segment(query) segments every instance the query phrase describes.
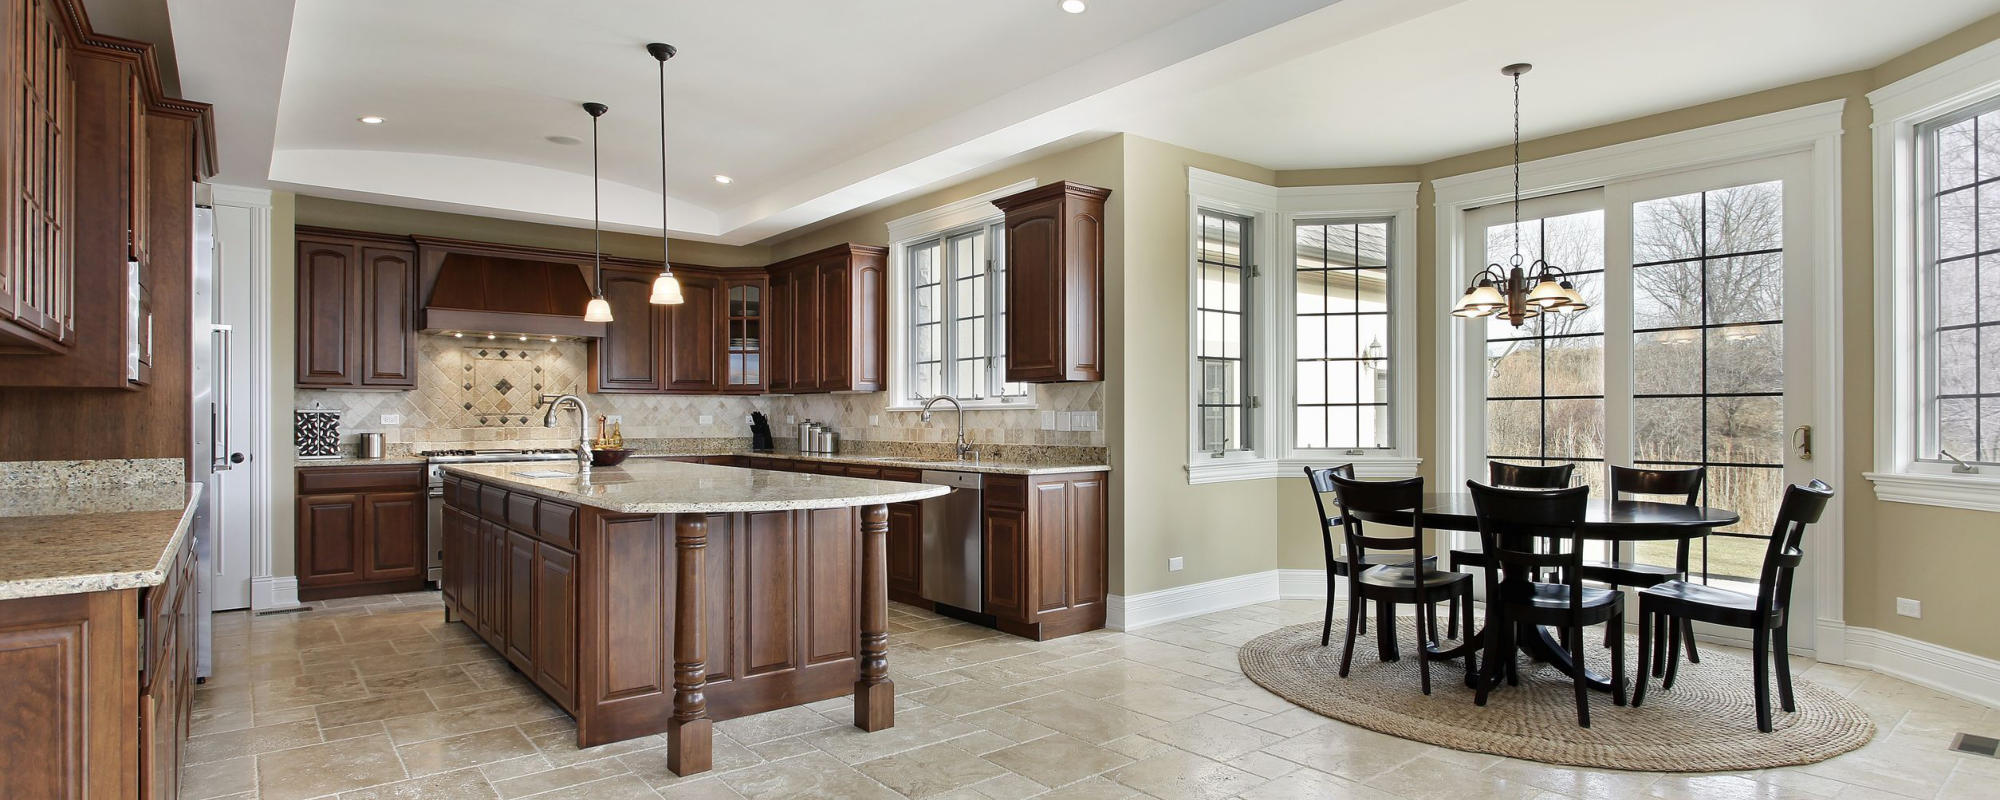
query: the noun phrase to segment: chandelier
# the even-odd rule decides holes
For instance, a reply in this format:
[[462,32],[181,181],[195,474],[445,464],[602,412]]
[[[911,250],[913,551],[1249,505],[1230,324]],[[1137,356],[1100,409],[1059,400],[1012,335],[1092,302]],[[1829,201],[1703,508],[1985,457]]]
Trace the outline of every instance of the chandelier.
[[1476,274],[1451,312],[1455,316],[1472,319],[1494,316],[1507,319],[1515,328],[1545,312],[1569,314],[1588,309],[1589,305],[1575,288],[1564,271],[1541,258],[1528,265],[1520,247],[1520,76],[1531,69],[1530,63],[1516,63],[1505,67],[1500,71],[1513,79],[1513,226],[1514,252],[1508,264],[1490,263]]

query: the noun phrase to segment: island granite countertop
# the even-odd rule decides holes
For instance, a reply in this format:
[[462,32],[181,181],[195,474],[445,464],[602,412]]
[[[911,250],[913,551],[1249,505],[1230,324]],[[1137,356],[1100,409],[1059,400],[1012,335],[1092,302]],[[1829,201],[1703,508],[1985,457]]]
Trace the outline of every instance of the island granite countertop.
[[139,588],[163,584],[168,562],[189,532],[203,487],[198,482],[134,486],[84,486],[16,489],[0,498],[0,600]]
[[[549,462],[446,465],[446,472],[550,498],[572,502],[618,513],[645,514],[718,513],[837,508],[914,501],[949,493],[951,489],[943,486],[654,460],[592,469],[586,479],[577,477],[574,464]],[[551,477],[528,477],[544,473]]]
[[635,452],[631,459],[654,459],[705,456],[729,456],[890,467],[1013,475],[1032,475],[1089,472],[1108,472],[1112,467],[1099,463],[1074,463],[1030,462],[986,459],[970,461],[887,455],[869,455],[814,453],[791,451],[758,452],[749,450],[733,450],[728,452]]

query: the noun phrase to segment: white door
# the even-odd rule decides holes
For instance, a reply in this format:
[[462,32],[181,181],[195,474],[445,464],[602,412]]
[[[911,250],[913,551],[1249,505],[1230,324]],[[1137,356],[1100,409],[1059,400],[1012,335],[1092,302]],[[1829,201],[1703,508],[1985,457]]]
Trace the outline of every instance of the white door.
[[[1608,488],[1608,464],[1707,469],[1703,504],[1738,511],[1743,521],[1692,545],[1689,578],[1754,593],[1772,524],[1786,485],[1820,477],[1803,449],[1791,446],[1795,428],[1816,425],[1811,206],[1809,160],[1801,153],[1636,180],[1523,202],[1518,227],[1510,207],[1500,204],[1467,213],[1467,257],[1506,265],[1518,246],[1527,264],[1543,258],[1566,271],[1594,308],[1574,315],[1548,314],[1517,327],[1496,318],[1470,324],[1484,327],[1484,424],[1467,429],[1478,462],[1462,465],[1466,474],[1484,481],[1487,460],[1576,465],[1576,481],[1600,494]],[[1628,547],[1623,556],[1671,566],[1678,556],[1671,542]],[[1813,620],[1812,580],[1802,574],[1792,583],[1796,619]],[[1811,624],[1800,624],[1790,634],[1795,645],[1811,648]]]
[[260,500],[255,489],[260,453],[254,452],[257,428],[254,422],[254,366],[256,359],[268,357],[268,349],[249,334],[256,329],[251,314],[255,307],[251,252],[252,244],[269,234],[254,230],[252,210],[239,206],[215,205],[215,323],[231,327],[228,359],[218,362],[218,372],[226,368],[227,376],[218,375],[217,392],[227,392],[225,428],[229,459],[240,453],[244,461],[213,475],[212,516],[215,530],[212,581],[213,610],[218,611],[250,607],[254,522]]

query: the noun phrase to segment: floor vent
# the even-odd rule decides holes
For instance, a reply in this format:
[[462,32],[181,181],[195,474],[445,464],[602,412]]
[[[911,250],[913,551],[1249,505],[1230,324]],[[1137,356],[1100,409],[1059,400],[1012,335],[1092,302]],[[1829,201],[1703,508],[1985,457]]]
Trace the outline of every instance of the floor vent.
[[2000,756],[2000,739],[1968,733],[1960,733],[1954,739],[1951,746],[1951,750],[1972,754],[1994,757]]
[[283,609],[257,612],[257,616],[266,616],[299,613],[312,610],[312,606],[306,606],[302,605],[296,607]]

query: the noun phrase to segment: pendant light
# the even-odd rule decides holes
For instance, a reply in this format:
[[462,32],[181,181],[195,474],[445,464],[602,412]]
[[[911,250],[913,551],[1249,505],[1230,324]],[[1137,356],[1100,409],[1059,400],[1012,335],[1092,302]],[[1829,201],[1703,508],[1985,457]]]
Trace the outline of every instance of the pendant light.
[[1514,253],[1507,266],[1492,262],[1475,275],[1451,313],[1455,316],[1475,319],[1493,315],[1506,319],[1515,327],[1546,312],[1569,314],[1588,309],[1589,305],[1561,269],[1541,259],[1525,266],[1520,244],[1520,77],[1532,68],[1528,63],[1516,63],[1502,68],[1501,73],[1513,79],[1513,177]]
[[664,64],[677,53],[672,45],[661,43],[651,43],[646,46],[647,50],[659,63],[662,220],[663,271],[655,280],[649,302],[653,304],[672,305],[683,303],[683,299],[679,282],[672,272],[667,223],[669,198],[667,193],[666,104],[664,77]]
[[593,296],[587,305],[584,317],[585,322],[609,323],[613,321],[613,315],[607,300],[603,296],[601,262],[601,219],[599,195],[598,118],[608,111],[608,107],[602,103],[588,102],[581,106],[591,117],[592,134],[593,206],[593,249],[594,263]]

